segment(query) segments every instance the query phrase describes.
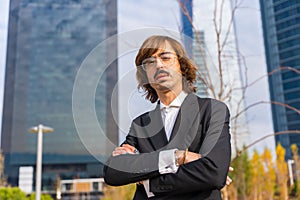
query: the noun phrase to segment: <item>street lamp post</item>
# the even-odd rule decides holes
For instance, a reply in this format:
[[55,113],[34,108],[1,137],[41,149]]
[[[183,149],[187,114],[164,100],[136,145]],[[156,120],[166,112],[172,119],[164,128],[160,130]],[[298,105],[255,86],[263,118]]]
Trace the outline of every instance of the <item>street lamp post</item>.
[[45,126],[44,126],[41,124],[39,124],[39,125],[35,127],[31,127],[29,130],[29,132],[34,133],[38,133],[37,148],[36,167],[36,200],[40,200],[41,192],[41,181],[42,163],[42,151],[43,137],[43,133],[46,133],[53,132],[53,128]]

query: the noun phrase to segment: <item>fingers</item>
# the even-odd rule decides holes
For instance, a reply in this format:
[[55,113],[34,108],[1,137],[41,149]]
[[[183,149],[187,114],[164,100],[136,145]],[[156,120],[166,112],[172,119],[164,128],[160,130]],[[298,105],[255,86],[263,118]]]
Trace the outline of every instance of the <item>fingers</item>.
[[[230,185],[232,183],[232,179],[228,176],[227,175],[226,181],[226,185]],[[230,166],[228,171],[230,172],[234,171],[234,168]]]
[[133,154],[135,150],[135,149],[136,148],[128,144],[124,144],[121,146],[127,149],[127,150],[132,152]]
[[232,179],[228,176],[227,175],[226,181],[226,185],[230,185],[232,183]]
[[137,152],[136,148],[128,144],[124,144],[120,147],[116,147],[114,151],[112,152],[112,156],[115,156],[123,154],[133,154]]
[[123,154],[133,154],[133,152],[129,149],[125,147],[116,147],[114,151],[112,152],[112,156],[115,156]]

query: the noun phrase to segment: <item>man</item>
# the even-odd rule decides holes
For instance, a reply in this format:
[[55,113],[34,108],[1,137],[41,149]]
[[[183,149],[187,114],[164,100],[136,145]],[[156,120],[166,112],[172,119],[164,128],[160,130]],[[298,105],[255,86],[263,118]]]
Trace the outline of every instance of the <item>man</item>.
[[181,199],[211,199],[215,200],[222,199],[220,190],[225,184],[230,161],[231,153],[229,127],[229,112],[225,104],[213,99],[197,97],[194,93],[196,89],[194,85],[196,81],[196,68],[187,56],[181,45],[175,40],[166,36],[150,36],[142,45],[136,57],[138,87],[144,89],[147,99],[153,103],[158,101],[156,109],[145,113],[133,120],[130,130],[123,144],[115,149],[104,167],[104,178],[106,183],[110,185],[122,185],[130,183],[138,183],[134,199],[168,199],[172,200]]

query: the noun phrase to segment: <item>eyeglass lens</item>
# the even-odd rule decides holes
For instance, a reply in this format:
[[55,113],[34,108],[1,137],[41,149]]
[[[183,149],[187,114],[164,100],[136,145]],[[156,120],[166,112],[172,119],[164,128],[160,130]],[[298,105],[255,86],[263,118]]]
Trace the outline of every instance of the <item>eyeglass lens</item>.
[[162,64],[166,66],[171,65],[174,63],[175,57],[172,53],[166,53],[159,55],[156,59],[156,57],[145,58],[147,59],[143,60],[142,65],[144,69],[148,69],[153,68],[157,66],[157,58],[159,59]]

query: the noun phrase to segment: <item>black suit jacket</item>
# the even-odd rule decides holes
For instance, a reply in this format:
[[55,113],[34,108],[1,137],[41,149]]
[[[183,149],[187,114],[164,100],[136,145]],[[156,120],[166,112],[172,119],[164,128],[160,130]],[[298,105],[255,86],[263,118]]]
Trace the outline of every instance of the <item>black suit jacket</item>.
[[[231,150],[229,128],[229,112],[226,105],[216,100],[207,98],[200,98],[193,94],[189,94],[184,101],[179,111],[171,136],[170,141],[167,140],[161,116],[160,106],[158,105],[155,109],[140,116],[133,120],[129,133],[124,143],[130,144],[138,149],[139,154],[129,154],[121,155],[109,158],[104,169],[104,178],[106,183],[110,185],[122,185],[148,179],[150,180],[150,191],[156,195],[150,199],[170,200],[183,199],[211,199],[216,200],[221,199],[221,194],[220,190],[225,184],[231,156]],[[195,161],[180,166],[176,174],[160,174],[158,171],[159,151],[175,148],[183,150],[187,148],[190,151],[199,153],[203,156]],[[139,200],[148,199],[143,186],[138,184],[134,199]]]

